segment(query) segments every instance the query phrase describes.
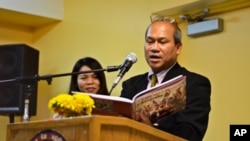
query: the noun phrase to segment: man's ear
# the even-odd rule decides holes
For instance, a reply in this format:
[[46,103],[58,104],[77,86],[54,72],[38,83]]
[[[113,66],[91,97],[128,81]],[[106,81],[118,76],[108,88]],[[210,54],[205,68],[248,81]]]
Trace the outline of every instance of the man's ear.
[[182,43],[178,43],[176,44],[177,50],[176,54],[177,52],[178,56],[181,52],[182,48]]

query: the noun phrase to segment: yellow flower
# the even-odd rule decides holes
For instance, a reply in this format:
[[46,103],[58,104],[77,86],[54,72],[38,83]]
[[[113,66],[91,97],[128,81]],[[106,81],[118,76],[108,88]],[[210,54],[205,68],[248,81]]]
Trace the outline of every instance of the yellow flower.
[[64,94],[60,94],[53,98],[48,102],[48,108],[53,112],[65,115],[66,116],[71,116],[86,115],[91,115],[93,107],[94,108],[95,108],[94,103],[94,101],[89,95],[80,93],[71,95],[63,93]]

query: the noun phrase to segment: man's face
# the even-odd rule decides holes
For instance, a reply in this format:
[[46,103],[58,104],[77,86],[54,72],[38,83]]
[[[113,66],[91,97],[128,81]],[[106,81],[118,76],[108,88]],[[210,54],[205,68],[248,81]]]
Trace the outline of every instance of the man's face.
[[147,32],[145,39],[145,46],[144,44],[145,52],[145,57],[147,62],[154,72],[155,73],[157,73],[170,67],[177,61],[177,57],[180,53],[181,51],[181,47],[182,47],[180,43],[176,44],[175,45],[174,34],[175,30],[174,26],[167,22],[161,21],[157,21],[150,26]]

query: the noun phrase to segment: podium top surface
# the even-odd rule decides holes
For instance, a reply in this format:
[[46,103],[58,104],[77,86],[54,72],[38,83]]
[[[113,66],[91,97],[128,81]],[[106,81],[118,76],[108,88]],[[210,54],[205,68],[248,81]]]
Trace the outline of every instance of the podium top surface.
[[104,131],[107,136],[109,133],[114,135],[110,136],[110,137],[117,136],[118,134],[114,132],[119,132],[120,136],[122,134],[130,134],[129,137],[131,137],[131,134],[137,136],[138,134],[142,134],[147,136],[151,136],[157,138],[158,138],[163,141],[185,141],[185,140],[181,138],[171,134],[157,129],[153,127],[133,120],[128,118],[123,117],[107,116],[96,115],[93,115],[89,116],[82,116],[69,118],[57,119],[51,119],[35,121],[25,122],[21,122],[11,123],[7,125],[7,137],[11,138],[13,136],[10,134],[15,134],[19,132],[17,131],[22,131],[22,135],[25,130],[29,131],[36,132],[47,129],[55,129],[60,131],[60,130],[64,128],[65,129],[69,127],[72,128],[68,130],[72,130],[74,127],[80,130],[79,128],[85,128],[84,130],[88,131],[90,133],[89,137],[94,136],[97,138],[98,135],[105,135],[101,133],[104,133]]

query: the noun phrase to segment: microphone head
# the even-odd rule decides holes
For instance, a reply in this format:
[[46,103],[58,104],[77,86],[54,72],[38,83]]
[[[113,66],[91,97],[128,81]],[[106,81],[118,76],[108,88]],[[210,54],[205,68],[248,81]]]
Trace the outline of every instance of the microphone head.
[[137,58],[136,54],[131,52],[132,53],[127,54],[126,59],[127,60],[132,62],[133,63],[137,62]]

